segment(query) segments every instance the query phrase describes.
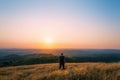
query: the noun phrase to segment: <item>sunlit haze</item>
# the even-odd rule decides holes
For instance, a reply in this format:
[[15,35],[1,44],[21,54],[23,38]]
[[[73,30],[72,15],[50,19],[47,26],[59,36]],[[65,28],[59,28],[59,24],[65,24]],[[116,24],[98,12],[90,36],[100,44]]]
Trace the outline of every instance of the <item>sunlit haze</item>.
[[45,38],[45,43],[48,44],[52,44],[53,43],[53,39],[49,37]]
[[86,48],[105,49],[120,49],[120,0],[0,0],[0,48]]

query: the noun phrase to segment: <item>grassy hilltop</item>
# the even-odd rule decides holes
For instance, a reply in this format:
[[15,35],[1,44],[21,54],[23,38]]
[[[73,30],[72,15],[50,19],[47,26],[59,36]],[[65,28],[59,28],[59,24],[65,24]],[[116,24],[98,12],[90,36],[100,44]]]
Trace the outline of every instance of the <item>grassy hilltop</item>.
[[66,64],[66,69],[64,70],[59,70],[58,68],[58,64],[54,63],[56,64],[52,63],[54,64],[44,64],[30,65],[22,66],[12,67],[8,67],[0,68],[0,80],[120,80],[120,63],[70,63]]

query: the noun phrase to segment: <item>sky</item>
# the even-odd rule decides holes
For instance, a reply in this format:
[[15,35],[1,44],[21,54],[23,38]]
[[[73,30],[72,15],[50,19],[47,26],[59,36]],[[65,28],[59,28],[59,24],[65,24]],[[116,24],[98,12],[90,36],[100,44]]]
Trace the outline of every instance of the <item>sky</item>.
[[111,49],[120,49],[120,0],[0,0],[0,48],[80,48]]

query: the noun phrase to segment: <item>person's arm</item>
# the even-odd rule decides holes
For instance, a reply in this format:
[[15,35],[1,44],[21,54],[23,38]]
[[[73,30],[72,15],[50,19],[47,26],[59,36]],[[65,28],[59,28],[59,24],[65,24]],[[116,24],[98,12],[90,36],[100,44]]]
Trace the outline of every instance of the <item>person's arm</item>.
[[58,62],[60,62],[60,57],[58,57]]
[[64,55],[64,62],[66,62],[65,57]]

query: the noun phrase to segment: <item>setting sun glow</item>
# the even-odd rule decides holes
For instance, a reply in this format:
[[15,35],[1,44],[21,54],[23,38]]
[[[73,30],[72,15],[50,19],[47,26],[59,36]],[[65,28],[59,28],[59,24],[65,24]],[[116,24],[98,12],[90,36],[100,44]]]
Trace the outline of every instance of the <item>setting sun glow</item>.
[[45,37],[45,43],[48,44],[52,44],[53,43],[53,39],[51,37],[47,37],[46,39]]

